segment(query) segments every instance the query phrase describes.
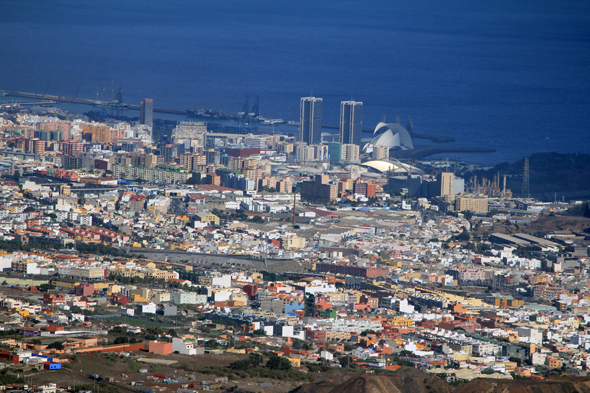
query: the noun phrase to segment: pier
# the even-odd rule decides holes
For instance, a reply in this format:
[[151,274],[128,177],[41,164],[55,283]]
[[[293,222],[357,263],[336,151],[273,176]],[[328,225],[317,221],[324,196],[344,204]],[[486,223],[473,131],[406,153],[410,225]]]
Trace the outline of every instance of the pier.
[[418,159],[429,156],[437,154],[446,153],[492,153],[497,151],[496,149],[486,148],[455,147],[447,147],[425,146],[415,146],[414,150],[400,150],[393,152],[392,150],[391,156],[397,158],[409,158]]
[[56,102],[57,101],[48,100],[44,100],[42,101],[37,101],[15,102],[0,102],[0,109],[15,108],[21,107],[24,106],[39,106],[55,104]]
[[[455,142],[455,136],[447,136],[428,134],[421,133],[409,132],[410,136],[415,139],[427,139],[433,142],[437,142],[441,143],[448,142]],[[323,128],[335,129],[339,129],[339,125],[327,124],[322,124]],[[365,127],[361,130],[364,132],[368,132],[373,133],[374,129]]]
[[[0,91],[2,95],[18,97],[34,99],[47,102],[45,101],[74,103],[79,104],[90,105],[100,107],[110,107],[123,109],[136,110],[140,110],[140,105],[122,103],[117,101],[109,102],[105,102],[82,98],[77,98],[44,94],[13,91]],[[170,108],[154,107],[153,110],[155,112],[182,115],[189,115],[189,111]],[[27,103],[20,103],[21,105]]]

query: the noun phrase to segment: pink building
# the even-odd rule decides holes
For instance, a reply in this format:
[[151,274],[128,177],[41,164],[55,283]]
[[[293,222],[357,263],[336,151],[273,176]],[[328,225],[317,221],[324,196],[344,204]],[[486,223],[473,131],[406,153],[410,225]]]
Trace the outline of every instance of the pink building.
[[92,296],[94,293],[94,284],[89,283],[85,283],[75,287],[75,294],[79,296]]
[[161,355],[168,355],[172,353],[173,351],[173,345],[172,343],[160,342],[156,340],[157,341],[151,341],[150,340],[148,350],[149,348],[149,353],[153,353]]

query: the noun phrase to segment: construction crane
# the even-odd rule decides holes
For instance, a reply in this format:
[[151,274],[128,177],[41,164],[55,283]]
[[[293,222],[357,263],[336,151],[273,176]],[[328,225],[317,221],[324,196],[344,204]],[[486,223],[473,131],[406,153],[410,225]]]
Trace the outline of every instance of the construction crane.
[[245,102],[242,108],[242,111],[238,113],[238,133],[243,133],[245,134],[250,133],[257,132],[259,128],[258,126],[260,121],[258,114],[259,110],[259,96],[256,97],[256,103],[252,108],[252,112],[250,112],[249,101],[249,95],[247,95]]
[[124,107],[123,106],[123,83],[120,83],[120,86],[115,98],[112,102],[112,110],[114,109],[117,117],[121,116],[123,112]]
[[242,110],[243,113],[247,115],[249,112],[249,95],[246,95],[245,103],[244,104]]
[[255,104],[252,108],[252,113],[254,117],[258,118],[259,116],[259,95],[256,96]]

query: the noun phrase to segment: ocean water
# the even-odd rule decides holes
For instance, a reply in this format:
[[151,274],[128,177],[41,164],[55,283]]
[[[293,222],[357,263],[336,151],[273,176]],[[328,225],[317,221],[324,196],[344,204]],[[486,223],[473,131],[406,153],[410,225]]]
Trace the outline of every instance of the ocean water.
[[[248,93],[251,106],[259,94],[261,115],[271,118],[298,119],[300,97],[312,94],[324,98],[324,123],[338,124],[339,102],[351,98],[364,102],[363,126],[374,127],[385,114],[390,122],[398,112],[404,125],[408,114],[413,117],[416,132],[456,136],[456,141],[448,146],[491,147],[499,151],[487,154],[446,154],[450,158],[463,158],[475,162],[489,164],[516,160],[537,151],[590,152],[590,2],[579,0],[478,0],[353,1],[209,0],[109,0],[90,2],[75,0],[40,1],[0,0],[0,89],[4,89],[93,98],[106,82],[106,97],[123,82],[125,102],[138,103],[145,97],[152,97],[156,106],[183,108],[216,108],[231,113],[239,112]],[[422,139],[415,144],[433,144]]]

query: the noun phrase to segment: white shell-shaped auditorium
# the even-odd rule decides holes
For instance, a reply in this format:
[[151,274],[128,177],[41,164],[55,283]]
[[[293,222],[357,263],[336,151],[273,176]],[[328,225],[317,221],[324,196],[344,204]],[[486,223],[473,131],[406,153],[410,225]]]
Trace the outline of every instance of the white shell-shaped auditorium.
[[398,123],[388,123],[380,122],[376,127],[374,131],[374,138],[362,148],[363,153],[372,153],[374,146],[382,146],[390,148],[388,149],[409,150],[413,150],[413,142],[408,130]]

